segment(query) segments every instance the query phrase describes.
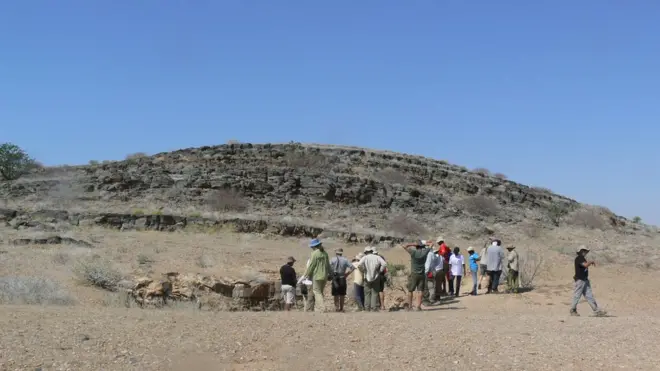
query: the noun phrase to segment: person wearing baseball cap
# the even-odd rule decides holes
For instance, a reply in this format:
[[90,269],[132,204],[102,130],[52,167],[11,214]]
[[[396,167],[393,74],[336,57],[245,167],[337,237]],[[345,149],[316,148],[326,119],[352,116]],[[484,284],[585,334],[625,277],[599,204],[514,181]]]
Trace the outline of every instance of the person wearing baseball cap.
[[431,251],[421,240],[418,240],[414,243],[408,244],[401,246],[411,255],[411,271],[408,284],[408,308],[413,310],[413,296],[415,296],[414,308],[421,311],[423,292],[426,286],[425,264],[427,256]]
[[295,268],[294,270],[293,266],[296,260],[291,256],[287,258],[287,262],[280,268],[281,286],[281,293],[285,303],[285,310],[288,311],[292,308],[290,307],[295,304],[295,296],[296,286],[297,282]]
[[467,247],[469,266],[473,283],[473,287],[469,295],[477,295],[478,283],[478,276],[480,256],[475,252],[473,247],[471,246]]
[[343,257],[343,248],[339,248],[335,250],[336,256],[330,260],[330,265],[332,268],[332,279],[331,294],[333,297],[336,312],[343,312],[344,310],[345,297],[347,292],[347,277],[353,272],[354,268],[349,260]]
[[573,298],[570,313],[571,316],[579,316],[577,310],[577,306],[581,298],[584,296],[593,311],[595,316],[603,316],[607,314],[605,310],[600,309],[594,297],[588,275],[589,273],[588,268],[595,265],[595,261],[586,261],[586,256],[590,251],[586,246],[582,245],[575,250],[577,255],[574,262],[575,269]]

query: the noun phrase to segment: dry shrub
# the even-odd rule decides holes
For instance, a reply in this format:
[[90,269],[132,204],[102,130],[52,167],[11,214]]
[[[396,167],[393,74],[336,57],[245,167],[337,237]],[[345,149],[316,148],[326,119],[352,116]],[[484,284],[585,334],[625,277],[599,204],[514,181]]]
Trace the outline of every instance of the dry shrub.
[[45,278],[29,277],[0,277],[0,303],[5,304],[54,305],[70,305],[75,303],[75,300],[63,289],[55,282]]
[[111,291],[115,291],[119,282],[122,280],[122,276],[120,272],[114,268],[111,262],[97,257],[79,259],[73,268],[73,272],[80,281],[97,287]]
[[208,193],[205,199],[206,203],[213,211],[228,212],[241,212],[247,210],[249,203],[240,195],[236,192],[228,189],[222,189],[220,190],[215,190]]
[[465,198],[457,202],[458,206],[462,209],[466,211],[471,214],[483,216],[485,217],[498,215],[499,211],[499,206],[495,200],[486,196],[480,195]]
[[543,187],[539,187],[535,186],[536,187],[532,187],[532,189],[538,192],[547,193],[553,193],[553,191],[551,189]]
[[215,265],[215,261],[209,256],[205,254],[201,254],[203,255],[198,256],[196,260],[196,265],[201,268],[209,268],[214,266]]
[[607,229],[608,224],[601,214],[595,210],[589,209],[581,209],[583,210],[578,210],[571,214],[568,219],[568,223],[572,225],[584,228],[604,230]]
[[519,256],[519,279],[521,287],[526,288],[534,288],[533,284],[534,280],[540,272],[543,264],[544,260],[541,254],[533,251],[526,250],[521,252],[518,252]]
[[375,178],[381,182],[387,184],[396,184],[407,185],[407,179],[405,175],[399,171],[393,168],[389,167],[380,170],[375,173]]
[[494,176],[495,177],[501,180],[505,180],[509,178],[504,174],[502,173],[495,173]]
[[71,256],[68,253],[59,251],[54,253],[52,258],[52,262],[55,264],[62,265],[66,265],[71,260]]
[[125,160],[131,160],[148,157],[148,156],[146,153],[142,152],[138,152],[136,153],[130,154],[125,157]]
[[491,174],[491,173],[488,169],[484,168],[476,168],[472,170],[472,172],[483,176],[490,176]]
[[557,226],[559,226],[559,224],[564,217],[568,214],[569,210],[556,204],[552,204],[548,209],[547,211],[548,217],[553,224]]
[[428,232],[425,227],[415,220],[404,215],[398,215],[390,220],[389,227],[392,231],[400,235],[405,236],[412,236],[417,237],[428,234]]

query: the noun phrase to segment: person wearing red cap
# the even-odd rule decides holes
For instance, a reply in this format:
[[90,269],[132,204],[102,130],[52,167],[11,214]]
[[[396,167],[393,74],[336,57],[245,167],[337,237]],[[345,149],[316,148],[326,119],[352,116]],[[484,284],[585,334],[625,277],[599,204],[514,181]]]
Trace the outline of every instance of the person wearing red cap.
[[444,278],[440,281],[441,289],[441,293],[445,295],[449,292],[450,277],[449,260],[452,253],[451,249],[445,244],[444,238],[440,236],[436,238],[436,242],[438,243],[439,247],[439,253],[443,258],[443,266]]

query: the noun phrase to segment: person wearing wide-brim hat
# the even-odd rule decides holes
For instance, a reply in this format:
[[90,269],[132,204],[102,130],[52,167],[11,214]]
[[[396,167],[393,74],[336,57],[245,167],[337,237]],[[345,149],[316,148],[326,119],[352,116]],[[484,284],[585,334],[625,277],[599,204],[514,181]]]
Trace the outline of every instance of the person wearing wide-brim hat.
[[311,255],[309,264],[305,272],[304,276],[312,280],[312,288],[315,304],[315,311],[320,312],[325,311],[323,293],[326,284],[332,273],[332,269],[330,265],[330,259],[320,240],[314,239],[310,242],[309,246],[314,249]]
[[594,298],[588,274],[589,274],[588,268],[595,265],[595,261],[586,261],[586,256],[590,251],[586,246],[582,245],[575,250],[577,255],[574,262],[575,267],[573,299],[570,311],[570,316],[579,316],[577,310],[577,306],[581,298],[584,296],[596,316],[604,316],[607,312],[601,309]]
[[515,251],[516,247],[512,245],[505,247],[508,251],[507,260],[507,292],[512,293],[517,293],[519,285],[519,256],[516,250]]

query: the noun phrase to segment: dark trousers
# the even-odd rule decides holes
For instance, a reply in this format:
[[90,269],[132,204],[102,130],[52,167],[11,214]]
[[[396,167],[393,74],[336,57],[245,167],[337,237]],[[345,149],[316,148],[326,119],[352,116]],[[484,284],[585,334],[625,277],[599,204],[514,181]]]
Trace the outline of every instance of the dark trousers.
[[487,271],[487,273],[489,277],[489,284],[487,292],[493,292],[493,291],[497,292],[498,290],[497,288],[499,284],[499,280],[502,272],[501,270],[499,271]]
[[356,284],[354,284],[354,288],[355,300],[357,304],[359,309],[364,309],[364,302],[365,298],[364,287],[360,285]]
[[449,290],[450,294],[454,294],[455,296],[459,296],[460,292],[460,288],[462,280],[462,276],[452,276],[451,278],[450,276],[449,286]]

